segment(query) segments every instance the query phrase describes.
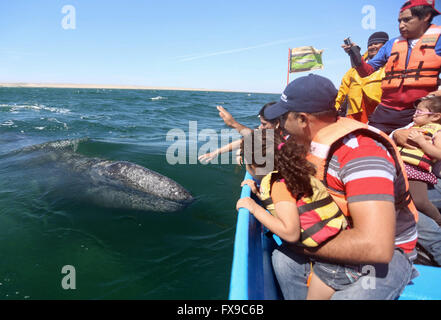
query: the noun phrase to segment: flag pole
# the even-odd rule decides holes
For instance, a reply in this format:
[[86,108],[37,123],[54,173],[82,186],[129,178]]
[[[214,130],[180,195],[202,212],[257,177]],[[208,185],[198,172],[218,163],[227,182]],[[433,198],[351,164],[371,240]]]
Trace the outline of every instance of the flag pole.
[[287,86],[289,83],[290,70],[291,58],[291,48],[289,48],[288,64],[288,68],[287,81]]

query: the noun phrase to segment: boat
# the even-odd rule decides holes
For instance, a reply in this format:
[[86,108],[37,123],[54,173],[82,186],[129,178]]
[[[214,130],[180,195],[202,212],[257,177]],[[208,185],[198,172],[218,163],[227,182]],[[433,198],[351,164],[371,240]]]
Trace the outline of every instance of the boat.
[[[267,236],[265,229],[254,217],[247,209],[241,208],[238,213],[236,231],[234,245],[234,253],[230,281],[229,300],[279,300],[283,299],[282,295],[277,283],[272,266],[271,259],[271,254],[275,247],[281,244],[280,239],[276,236]],[[399,300],[441,300],[441,268],[422,265],[415,265],[420,275],[409,284],[399,298]],[[251,188],[246,184],[242,189],[241,198],[251,197]],[[247,172],[244,180],[253,179]]]

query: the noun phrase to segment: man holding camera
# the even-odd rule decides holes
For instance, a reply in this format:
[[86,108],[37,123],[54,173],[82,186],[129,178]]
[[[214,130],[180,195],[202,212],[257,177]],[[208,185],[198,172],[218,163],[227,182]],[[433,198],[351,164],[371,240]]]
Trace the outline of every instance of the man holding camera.
[[[345,115],[350,118],[366,123],[368,122],[368,116],[372,114],[378,104],[380,103],[382,94],[381,85],[381,81],[384,76],[384,68],[381,68],[374,72],[366,78],[361,78],[355,68],[351,68],[344,76],[340,87],[338,93],[335,106],[339,113]],[[368,61],[375,57],[380,49],[389,39],[388,33],[383,32],[376,32],[368,38],[368,51],[364,54],[363,58]],[[353,49],[360,51],[359,47]]]
[[386,74],[382,82],[383,95],[380,103],[373,114],[369,118],[369,124],[389,134],[394,130],[403,127],[412,122],[412,117],[414,113],[414,101],[430,94],[441,95],[441,91],[438,91],[438,78],[441,66],[441,44],[439,40],[441,33],[441,27],[431,24],[434,17],[441,13],[434,8],[435,0],[409,0],[401,8],[398,21],[401,36],[387,42],[373,59],[367,62],[360,58],[354,58],[353,45],[343,45],[344,50],[351,55],[351,60],[356,62],[356,69],[362,78],[370,75],[381,67],[385,67]]

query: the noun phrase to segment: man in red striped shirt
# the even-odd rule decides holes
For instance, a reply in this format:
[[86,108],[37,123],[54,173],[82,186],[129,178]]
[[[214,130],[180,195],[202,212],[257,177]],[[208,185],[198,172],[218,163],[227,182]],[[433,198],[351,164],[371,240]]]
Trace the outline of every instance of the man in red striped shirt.
[[[310,261],[316,259],[344,264],[359,265],[359,272],[348,275],[351,285],[333,295],[332,299],[396,299],[415,275],[412,262],[416,256],[414,248],[417,240],[416,217],[417,213],[407,189],[407,179],[403,173],[401,160],[392,141],[378,130],[349,119],[337,118],[333,106],[337,90],[330,80],[313,74],[295,80],[285,89],[280,101],[265,112],[265,117],[270,120],[280,117],[283,128],[297,141],[310,147],[310,159],[317,167],[318,177],[324,182],[334,199],[349,218],[351,223],[351,228],[341,232],[335,237],[316,250],[294,247],[284,244],[273,252],[273,266],[285,299],[304,299],[306,295],[306,279],[310,271]],[[367,286],[365,279],[369,279],[375,282],[374,286]]]
[[[401,183],[397,178],[394,159],[390,155],[384,146],[371,138],[361,134],[349,134],[341,143],[339,147],[332,156],[329,165],[326,176],[328,187],[343,195],[346,199],[349,205],[365,201],[382,201],[395,202],[395,197],[394,190],[398,187],[396,184]],[[395,245],[405,251],[413,261],[416,257],[416,253],[414,249],[417,241],[417,234],[415,226],[415,222],[411,215],[400,217],[401,212],[398,212],[396,224],[397,232],[395,240]]]

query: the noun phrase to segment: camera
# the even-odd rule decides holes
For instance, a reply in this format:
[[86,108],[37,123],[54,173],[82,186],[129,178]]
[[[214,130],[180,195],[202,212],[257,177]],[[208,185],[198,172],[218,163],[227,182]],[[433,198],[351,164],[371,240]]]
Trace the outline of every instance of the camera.
[[350,46],[354,44],[352,42],[349,36],[348,38],[344,39],[344,44]]

